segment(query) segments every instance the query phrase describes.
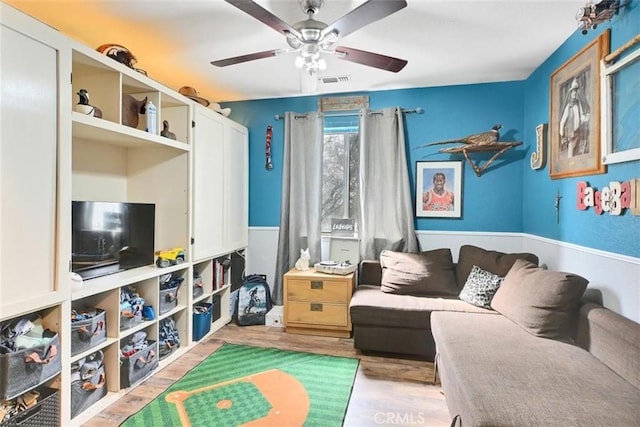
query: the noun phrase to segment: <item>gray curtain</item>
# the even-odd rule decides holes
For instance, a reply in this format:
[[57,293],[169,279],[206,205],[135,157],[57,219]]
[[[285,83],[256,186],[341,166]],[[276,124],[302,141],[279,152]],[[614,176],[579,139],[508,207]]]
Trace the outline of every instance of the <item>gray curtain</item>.
[[275,276],[272,292],[272,298],[276,305],[283,305],[283,275],[293,267],[300,254],[300,249],[310,248],[310,267],[321,259],[321,217],[323,136],[323,121],[318,113],[309,113],[305,114],[286,112],[285,118],[281,216]]
[[418,252],[418,244],[414,229],[413,207],[406,154],[403,116],[400,108],[387,108],[378,112],[362,111],[360,126],[360,215],[359,222],[360,254],[362,259],[378,259],[382,249],[406,252]]

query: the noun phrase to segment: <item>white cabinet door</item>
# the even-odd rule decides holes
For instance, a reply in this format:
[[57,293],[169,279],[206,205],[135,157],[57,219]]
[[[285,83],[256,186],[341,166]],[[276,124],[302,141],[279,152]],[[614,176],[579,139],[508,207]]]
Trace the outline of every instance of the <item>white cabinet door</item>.
[[61,100],[69,95],[60,93],[62,86],[61,79],[69,80],[69,74],[62,75],[58,64],[69,58],[67,53],[61,51],[61,38],[47,38],[47,42],[38,42],[40,27],[3,5],[2,11],[0,66],[2,71],[0,99],[1,111],[0,142],[0,300],[2,315],[18,314],[40,304],[60,302],[60,291],[68,289],[66,284],[58,283],[57,275],[65,264],[56,256],[60,239],[67,240],[57,233],[59,220],[64,229],[66,222],[58,217],[69,212],[69,207],[60,205],[66,201],[58,199],[60,185],[65,179],[64,172],[58,173],[60,146],[68,135],[65,128],[58,123],[59,118],[70,113],[61,110]]
[[226,153],[225,186],[225,219],[224,223],[225,239],[227,250],[235,250],[246,247],[248,243],[248,132],[246,128],[232,121],[226,129],[225,148]]
[[197,105],[194,108],[194,116],[195,122],[193,148],[193,199],[192,236],[193,240],[192,251],[192,260],[196,261],[207,257],[220,255],[224,249],[224,235],[223,231],[224,211],[224,176],[225,158],[224,149],[225,127],[223,117],[213,111]]

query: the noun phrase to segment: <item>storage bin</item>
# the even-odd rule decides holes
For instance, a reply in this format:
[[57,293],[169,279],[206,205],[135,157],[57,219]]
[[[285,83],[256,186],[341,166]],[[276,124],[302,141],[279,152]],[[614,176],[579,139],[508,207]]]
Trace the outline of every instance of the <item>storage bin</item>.
[[177,328],[177,325],[172,315],[159,321],[159,332],[158,349],[160,361],[171,355],[174,351],[180,347],[180,339],[179,332]]
[[196,283],[194,282],[193,286],[192,295],[193,299],[195,299],[203,295],[204,293],[204,288],[202,283]]
[[143,322],[144,320],[142,316],[142,312],[132,317],[122,316],[121,314],[120,319],[120,331],[124,330],[129,329]]
[[26,391],[39,385],[49,380],[61,372],[61,366],[59,340],[57,333],[51,338],[47,344],[26,349],[10,353],[0,355],[0,400],[8,400],[21,394]]
[[40,394],[38,401],[34,406],[0,423],[0,427],[57,427],[60,425],[59,404],[59,391],[55,389],[42,386],[36,389]]
[[[213,304],[209,303],[201,303],[194,306],[193,316],[193,341],[199,341],[203,337],[209,332],[211,328],[212,318],[212,310]],[[195,307],[204,307],[206,310],[202,312],[196,312]]]
[[156,341],[148,340],[148,347],[128,357],[121,357],[120,376],[120,389],[127,388],[145,378],[158,367],[158,347]]
[[145,300],[140,295],[133,284],[120,289],[120,330],[125,330],[133,327],[142,322],[143,322],[143,308],[145,304]]
[[106,319],[106,314],[104,310],[100,309],[95,309],[96,313],[92,318],[81,320],[72,320],[71,329],[71,352],[72,356],[88,350],[107,340]]
[[102,398],[107,394],[106,377],[105,369],[103,363],[103,355],[100,350],[72,364],[71,375],[71,418],[74,418],[83,411]]
[[180,288],[180,284],[177,287],[163,290],[160,290],[159,315],[161,315],[177,307],[178,303],[178,297]]
[[193,272],[192,293],[192,298],[195,299],[199,297],[204,294],[204,283],[202,278],[198,272],[194,270]]

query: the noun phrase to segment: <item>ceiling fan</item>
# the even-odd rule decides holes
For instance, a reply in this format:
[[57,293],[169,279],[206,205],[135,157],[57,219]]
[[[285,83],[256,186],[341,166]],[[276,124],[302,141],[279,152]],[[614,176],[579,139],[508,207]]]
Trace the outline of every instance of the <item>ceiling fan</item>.
[[326,64],[320,53],[332,54],[341,59],[360,64],[396,73],[403,69],[407,63],[406,60],[343,46],[334,46],[337,40],[369,24],[391,15],[407,6],[406,0],[369,0],[359,6],[329,25],[314,19],[314,16],[324,4],[324,0],[298,0],[303,11],[307,15],[307,19],[290,25],[251,0],[225,0],[225,1],[267,25],[285,36],[290,49],[278,49],[259,52],[213,61],[210,63],[218,68],[284,54],[297,52],[296,66],[305,70],[310,75],[314,75],[317,71],[326,68]]

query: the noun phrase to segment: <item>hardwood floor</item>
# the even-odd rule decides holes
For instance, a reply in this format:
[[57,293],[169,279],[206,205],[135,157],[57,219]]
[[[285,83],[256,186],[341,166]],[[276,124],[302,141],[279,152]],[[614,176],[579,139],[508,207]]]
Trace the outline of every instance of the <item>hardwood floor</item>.
[[101,427],[118,426],[130,415],[136,412],[215,350],[225,342],[351,357],[358,357],[361,361],[358,370],[345,419],[344,426],[449,426],[450,420],[441,387],[433,384],[433,365],[429,362],[359,354],[353,347],[353,339],[285,334],[282,329],[262,326],[240,327],[234,324],[228,324],[203,342],[195,346],[177,360],[158,372],[115,403],[83,425],[87,427]]

